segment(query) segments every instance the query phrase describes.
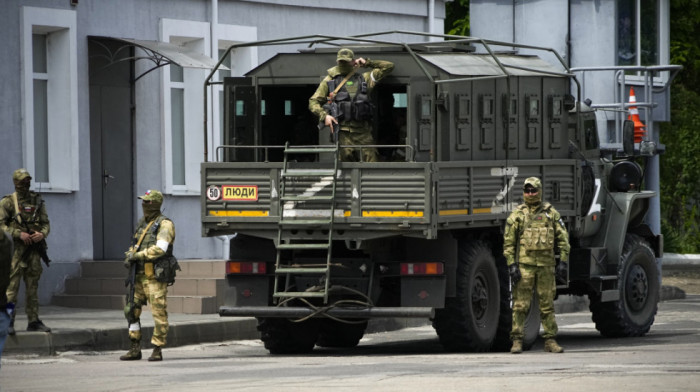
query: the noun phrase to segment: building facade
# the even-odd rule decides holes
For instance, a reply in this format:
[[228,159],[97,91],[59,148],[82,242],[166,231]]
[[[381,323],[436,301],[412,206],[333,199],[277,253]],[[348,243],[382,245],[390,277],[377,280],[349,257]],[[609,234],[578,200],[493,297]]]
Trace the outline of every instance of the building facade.
[[[581,100],[589,99],[596,110],[600,144],[610,149],[621,149],[621,123],[628,115],[630,88],[634,89],[641,119],[646,125],[646,138],[658,146],[660,123],[670,121],[670,94],[669,85],[678,69],[654,71],[654,67],[668,69],[670,54],[670,0],[598,0],[594,1],[530,0],[470,0],[471,35],[486,39],[553,48],[577,77],[580,86],[573,86],[573,92],[580,92]],[[659,192],[659,158],[656,152],[646,158],[645,173],[645,188]],[[660,232],[660,205],[657,197],[652,200],[647,220],[655,234]],[[559,63],[553,54],[547,61]]]
[[[206,148],[211,158],[222,136],[221,90],[209,97],[207,132],[213,136],[204,147],[203,83],[211,67],[228,46],[235,43],[284,37],[324,34],[340,36],[391,30],[403,30],[443,33],[444,0],[341,1],[337,0],[110,0],[90,1],[68,0],[20,0],[7,3],[0,15],[0,32],[5,55],[0,65],[0,143],[5,148],[0,156],[0,194],[13,193],[12,171],[25,166],[33,176],[33,189],[43,194],[53,229],[47,240],[53,263],[41,279],[40,301],[47,304],[54,293],[62,292],[65,278],[79,274],[81,260],[121,260],[141,209],[135,197],[150,189],[161,189],[165,195],[164,211],[177,225],[176,256],[189,259],[219,259],[227,256],[228,238],[202,238],[200,224],[200,189],[199,166]],[[223,62],[229,68],[214,77],[239,76],[271,57],[277,51],[291,48],[268,47],[260,49],[239,49]]]

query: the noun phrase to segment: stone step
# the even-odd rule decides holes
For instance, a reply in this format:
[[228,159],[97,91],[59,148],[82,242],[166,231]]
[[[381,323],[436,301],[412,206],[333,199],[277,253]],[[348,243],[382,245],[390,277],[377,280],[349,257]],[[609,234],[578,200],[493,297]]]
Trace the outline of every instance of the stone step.
[[[179,278],[201,277],[208,278],[223,278],[225,275],[225,260],[199,260],[185,259],[179,261],[182,271],[178,271],[177,276]],[[112,277],[126,277],[128,271],[124,266],[123,261],[117,260],[110,260],[106,261],[81,261],[81,276],[87,278]]]
[[[52,305],[70,307],[104,309],[118,309],[123,310],[127,288],[124,282],[128,272],[121,260],[97,261],[90,260],[81,262],[81,276],[66,278],[64,294],[53,295]],[[225,260],[178,260],[183,271],[178,271],[175,283],[168,288],[168,311],[172,313],[207,314],[218,313],[218,307],[222,305],[225,288]]]
[[[65,279],[65,288],[64,293],[74,295],[80,294],[85,295],[120,295],[125,294],[128,290],[123,277],[115,278],[89,278],[79,277]],[[172,286],[168,287],[168,295],[209,296],[215,296],[219,293],[223,293],[225,286],[225,278],[183,278],[177,277],[175,282]]]
[[[52,297],[52,305],[77,308],[102,309],[111,309],[123,311],[125,304],[125,295],[103,295],[59,294]],[[213,314],[218,312],[217,297],[189,296],[172,295],[168,294],[168,304],[167,309],[169,313],[202,314]],[[148,310],[148,305],[143,308]]]

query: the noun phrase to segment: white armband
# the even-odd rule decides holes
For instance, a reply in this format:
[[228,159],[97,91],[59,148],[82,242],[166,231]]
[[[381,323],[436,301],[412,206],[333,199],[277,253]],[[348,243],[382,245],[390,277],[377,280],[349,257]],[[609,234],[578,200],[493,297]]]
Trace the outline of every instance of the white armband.
[[164,240],[157,240],[156,245],[158,247],[164,251],[165,252],[166,252],[169,246],[169,242],[168,242]]

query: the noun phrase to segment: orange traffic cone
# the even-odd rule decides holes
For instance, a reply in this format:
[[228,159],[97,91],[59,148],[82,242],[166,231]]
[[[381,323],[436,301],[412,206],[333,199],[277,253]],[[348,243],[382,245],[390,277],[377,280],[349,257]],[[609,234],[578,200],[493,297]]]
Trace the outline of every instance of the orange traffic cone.
[[[645,126],[640,120],[638,110],[636,106],[630,106],[629,111],[628,120],[632,120],[634,123],[634,142],[639,143],[641,142],[646,133]],[[632,87],[630,89],[629,104],[636,104],[636,98],[635,93]]]

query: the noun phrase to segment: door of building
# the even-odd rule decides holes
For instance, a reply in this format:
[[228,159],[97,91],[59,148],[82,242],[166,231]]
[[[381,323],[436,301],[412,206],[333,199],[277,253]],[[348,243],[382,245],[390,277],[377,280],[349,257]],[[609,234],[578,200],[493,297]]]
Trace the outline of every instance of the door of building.
[[[91,161],[93,232],[94,259],[122,259],[129,245],[134,223],[133,158],[132,94],[133,82],[133,61],[112,62],[110,66],[105,66],[102,54],[107,46],[116,44],[107,40],[91,40],[89,47],[90,57],[90,93]],[[131,54],[126,50],[125,57]]]

